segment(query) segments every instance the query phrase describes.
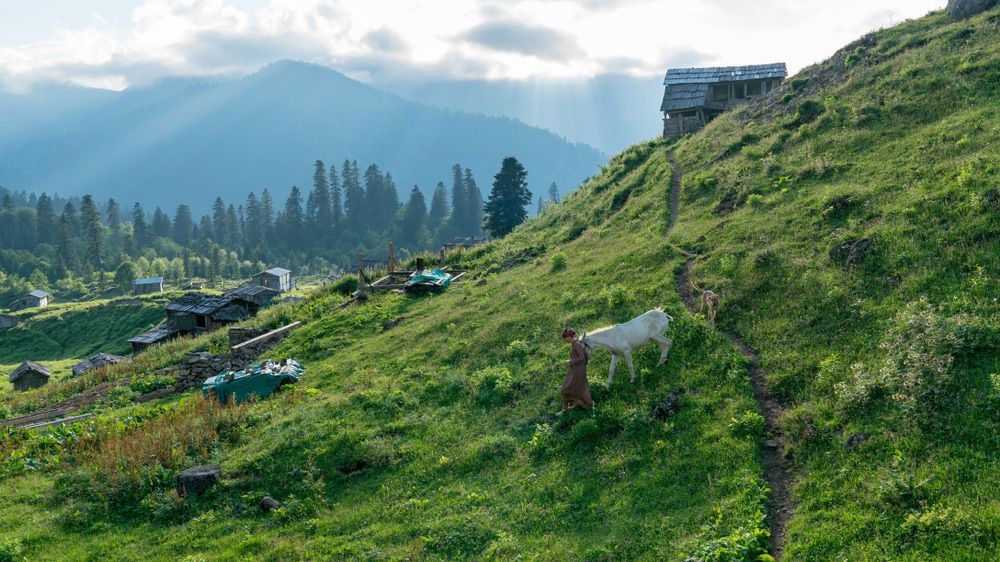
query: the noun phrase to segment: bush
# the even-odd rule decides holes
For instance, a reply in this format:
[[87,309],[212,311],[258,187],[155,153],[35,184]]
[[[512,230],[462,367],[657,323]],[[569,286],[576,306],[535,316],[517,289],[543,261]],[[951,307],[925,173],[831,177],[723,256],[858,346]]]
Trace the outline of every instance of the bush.
[[567,265],[567,259],[564,253],[558,253],[553,255],[551,259],[550,272],[556,272],[561,271],[565,269]]
[[763,415],[755,411],[746,411],[738,418],[732,418],[728,426],[734,435],[738,437],[751,438],[759,438],[763,433],[765,422]]
[[125,386],[119,386],[111,389],[107,394],[100,402],[101,406],[112,409],[130,405],[139,397],[140,393],[132,389],[129,384]]
[[345,295],[349,295],[358,289],[359,283],[356,275],[344,275],[331,285],[330,291]]
[[921,424],[932,422],[938,412],[950,402],[954,378],[953,366],[955,353],[965,347],[965,342],[958,336],[963,333],[954,319],[945,317],[925,298],[908,305],[898,313],[881,344],[884,356],[878,369],[870,369],[859,363],[852,366],[852,377],[847,382],[836,385],[835,390],[844,405],[850,408],[859,408],[890,395],[908,419]]
[[485,406],[492,407],[501,405],[510,402],[514,394],[514,382],[510,371],[504,367],[491,367],[475,372],[473,378],[478,381],[477,387],[478,391],[477,400]]
[[2,539],[0,542],[0,562],[21,562],[25,559],[21,544],[17,539]]
[[164,388],[172,386],[176,383],[175,377],[164,375],[146,375],[137,378],[129,383],[128,388],[140,395]]

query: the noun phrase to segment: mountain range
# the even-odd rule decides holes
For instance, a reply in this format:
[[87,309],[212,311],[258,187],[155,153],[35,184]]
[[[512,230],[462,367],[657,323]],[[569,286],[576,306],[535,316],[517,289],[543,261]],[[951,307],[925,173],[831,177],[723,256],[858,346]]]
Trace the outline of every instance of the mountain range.
[[373,162],[392,174],[402,193],[417,183],[427,195],[438,181],[448,182],[455,162],[471,169],[486,192],[504,156],[515,155],[527,168],[529,187],[539,195],[554,181],[566,192],[596,172],[605,158],[603,152],[509,118],[466,114],[411,101],[351,79],[333,69],[311,64],[283,61],[269,65],[251,76],[235,80],[167,79],[145,87],[116,92],[61,85],[42,85],[28,94],[0,93],[0,184],[13,189],[74,195],[87,194],[168,207],[187,201],[196,210],[205,209],[216,196],[239,201],[249,192],[270,188],[280,199],[293,184],[308,188],[312,182],[312,164],[317,158],[339,167],[345,159],[357,160],[363,167]]

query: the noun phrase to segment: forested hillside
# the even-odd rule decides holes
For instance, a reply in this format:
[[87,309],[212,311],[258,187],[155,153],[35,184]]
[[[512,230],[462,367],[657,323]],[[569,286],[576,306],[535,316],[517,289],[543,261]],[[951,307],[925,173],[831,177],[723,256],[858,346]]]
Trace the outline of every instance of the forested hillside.
[[[308,369],[295,389],[260,402],[224,408],[188,395],[133,406],[125,390],[96,405],[98,417],[50,431],[0,432],[0,537],[8,557],[101,560],[768,560],[768,552],[788,560],[991,560],[1000,557],[1000,282],[1000,205],[996,143],[1000,133],[1000,7],[970,19],[954,23],[942,12],[867,35],[765,97],[682,139],[639,144],[610,160],[594,178],[502,239],[448,258],[470,273],[440,295],[422,298],[383,293],[341,309],[345,295],[328,286],[303,303],[274,307],[252,323],[267,327],[304,322],[272,355],[297,357]],[[665,365],[654,368],[660,349],[647,345],[634,357],[638,380],[630,383],[625,364],[607,387],[608,353],[596,349],[589,367],[595,409],[556,416],[567,349],[558,335],[566,325],[585,330],[627,320],[657,306],[674,317],[666,335],[675,342]],[[222,465],[223,481],[204,496],[177,498],[172,486],[179,470],[209,461]],[[139,365],[160,368],[187,350],[219,349],[226,336],[216,333],[139,355]],[[695,285],[722,294],[715,325],[689,311]],[[7,406],[43,403],[58,389],[25,393]],[[266,513],[258,507],[266,495],[283,507]]]

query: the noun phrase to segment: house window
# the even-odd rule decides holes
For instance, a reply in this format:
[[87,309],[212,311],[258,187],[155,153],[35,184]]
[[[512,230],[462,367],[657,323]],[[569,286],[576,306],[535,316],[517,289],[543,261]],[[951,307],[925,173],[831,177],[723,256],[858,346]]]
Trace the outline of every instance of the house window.
[[752,81],[747,83],[747,97],[756,97],[765,93],[762,91],[763,81]]
[[737,83],[733,84],[734,94],[735,99],[746,99],[746,83]]
[[716,85],[712,86],[712,97],[713,101],[725,101],[729,99],[729,84],[723,84],[721,85]]
[[200,328],[207,328],[207,317],[202,315],[196,315],[196,326]]

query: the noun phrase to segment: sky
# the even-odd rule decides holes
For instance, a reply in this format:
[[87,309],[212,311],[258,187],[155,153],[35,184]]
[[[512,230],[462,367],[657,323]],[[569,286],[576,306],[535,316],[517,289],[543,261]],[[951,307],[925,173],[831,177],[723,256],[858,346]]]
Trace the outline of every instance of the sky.
[[515,0],[143,0],[0,0],[0,89],[25,92],[38,82],[55,81],[119,90],[173,76],[242,76],[276,60],[291,59],[323,64],[366,82],[567,78],[589,78],[613,72],[641,76],[662,75],[667,67],[787,62],[792,73],[833,53],[836,49],[867,32],[943,8],[945,0]]

